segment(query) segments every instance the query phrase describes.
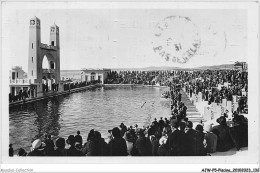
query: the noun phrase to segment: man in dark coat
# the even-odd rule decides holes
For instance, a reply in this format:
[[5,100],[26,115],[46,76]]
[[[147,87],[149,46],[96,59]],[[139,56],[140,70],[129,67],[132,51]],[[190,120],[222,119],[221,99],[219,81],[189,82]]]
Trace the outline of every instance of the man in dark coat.
[[82,147],[83,139],[82,141],[82,136],[80,135],[80,131],[77,131],[77,135],[75,137],[75,141],[80,144],[78,145]]
[[82,151],[76,149],[75,146],[75,141],[76,143],[74,135],[70,135],[67,140],[67,142],[70,146],[70,147],[67,151],[67,156],[84,156],[84,155]]
[[136,148],[138,152],[139,157],[140,156],[151,156],[152,154],[152,145],[149,139],[146,138],[144,134],[144,130],[140,128],[138,128],[137,130],[136,128],[136,133],[137,139],[134,145],[135,145]]
[[226,118],[223,116],[222,116],[218,118],[217,121],[220,124],[217,126],[213,127],[213,128],[212,132],[217,135],[218,139],[217,140],[217,151],[222,152],[224,152],[230,150],[233,146],[234,148],[234,144],[231,138],[230,133],[230,129],[227,125],[226,122]]
[[185,147],[186,151],[185,151],[184,155],[189,156],[196,156],[196,132],[197,134],[196,130],[192,129],[193,125],[194,124],[190,121],[188,121],[187,124],[185,136],[185,142],[186,140]]
[[121,135],[120,131],[118,127],[116,127],[112,129],[112,133],[113,139],[109,142],[110,156],[126,156],[128,155],[127,151],[127,147],[125,139],[122,138]]
[[170,133],[168,138],[166,142],[166,146],[168,150],[168,155],[173,156],[177,156],[181,155],[180,138],[180,131],[178,129],[178,123],[177,119],[172,119],[170,123],[171,123],[171,133]]

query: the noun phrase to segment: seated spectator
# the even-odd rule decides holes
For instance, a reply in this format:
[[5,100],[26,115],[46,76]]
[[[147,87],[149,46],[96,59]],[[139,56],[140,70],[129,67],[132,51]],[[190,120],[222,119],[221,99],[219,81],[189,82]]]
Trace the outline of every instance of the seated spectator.
[[118,127],[116,127],[112,129],[112,133],[113,139],[109,142],[110,156],[126,156],[128,155],[127,151],[127,147],[126,142],[121,136],[121,135],[120,131]]
[[213,128],[214,131],[218,138],[217,141],[217,151],[222,152],[224,152],[230,150],[234,145],[231,138],[230,133],[230,129],[227,125],[226,122],[226,118],[223,116],[222,116],[216,120],[220,124],[214,127]]

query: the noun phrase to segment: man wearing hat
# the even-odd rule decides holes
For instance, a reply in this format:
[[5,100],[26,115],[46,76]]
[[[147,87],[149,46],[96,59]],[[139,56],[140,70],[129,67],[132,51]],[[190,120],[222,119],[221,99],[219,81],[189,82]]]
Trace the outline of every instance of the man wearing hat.
[[43,152],[44,148],[43,145],[46,145],[39,139],[35,139],[37,140],[33,141],[32,145],[31,152],[29,152],[27,156],[44,156]]

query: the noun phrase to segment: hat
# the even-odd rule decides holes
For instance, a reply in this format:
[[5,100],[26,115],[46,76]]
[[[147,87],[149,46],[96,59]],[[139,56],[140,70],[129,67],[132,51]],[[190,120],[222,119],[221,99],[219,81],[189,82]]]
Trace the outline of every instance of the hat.
[[40,139],[36,139],[32,144],[32,149],[36,149],[41,147],[42,143]]

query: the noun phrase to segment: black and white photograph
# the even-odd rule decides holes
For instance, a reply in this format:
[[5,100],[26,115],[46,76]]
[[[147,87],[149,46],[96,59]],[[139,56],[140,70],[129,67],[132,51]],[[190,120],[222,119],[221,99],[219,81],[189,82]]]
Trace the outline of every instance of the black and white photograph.
[[[139,167],[123,166],[119,168],[102,168],[102,164],[154,164],[144,171],[159,171],[238,172],[259,172],[259,27],[259,1],[241,1],[217,2],[197,1],[185,2],[173,1],[167,2],[151,1],[147,2],[121,1],[86,1],[57,1],[1,1],[1,14],[1,70],[1,155],[2,172],[29,172],[42,171],[42,168],[17,166],[12,168],[6,164],[51,164],[55,163],[64,164],[62,171],[68,171],[69,164],[101,164],[89,170],[109,171],[114,170],[126,172],[139,171]],[[190,166],[176,166],[173,164],[197,164],[194,169]],[[165,168],[158,168],[155,164],[168,164]],[[80,168],[70,169],[69,171],[77,172]]]

